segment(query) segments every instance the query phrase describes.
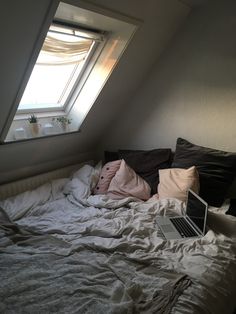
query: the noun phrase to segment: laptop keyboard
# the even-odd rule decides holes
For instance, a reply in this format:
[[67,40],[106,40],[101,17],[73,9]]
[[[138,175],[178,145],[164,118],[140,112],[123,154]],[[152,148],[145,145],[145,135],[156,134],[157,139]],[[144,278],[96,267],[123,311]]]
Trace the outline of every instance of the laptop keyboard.
[[174,218],[170,218],[171,221],[182,237],[187,237],[198,236],[198,235],[189,225],[185,219],[186,218],[180,217],[176,217]]

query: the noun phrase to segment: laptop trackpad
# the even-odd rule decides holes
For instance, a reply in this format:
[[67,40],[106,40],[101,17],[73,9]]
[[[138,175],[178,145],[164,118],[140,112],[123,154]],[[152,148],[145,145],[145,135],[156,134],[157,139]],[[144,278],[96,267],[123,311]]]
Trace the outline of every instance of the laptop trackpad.
[[176,232],[175,228],[170,224],[163,224],[162,223],[161,228],[163,231],[164,232],[166,233],[171,232]]

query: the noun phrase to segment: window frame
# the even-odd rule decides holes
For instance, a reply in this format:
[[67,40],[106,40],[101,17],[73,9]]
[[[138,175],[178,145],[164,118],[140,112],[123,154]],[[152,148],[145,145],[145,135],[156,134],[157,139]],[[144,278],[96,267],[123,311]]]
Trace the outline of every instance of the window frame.
[[[13,91],[15,95],[6,120],[0,136],[0,144],[8,144],[32,140],[39,140],[42,138],[57,136],[69,133],[77,133],[81,131],[81,126],[113,71],[126,48],[137,30],[142,23],[142,21],[126,16],[120,14],[81,0],[79,4],[72,0],[52,0],[50,4],[41,25],[38,29],[38,33],[32,46],[30,57],[22,59],[24,66],[21,79],[17,87]],[[58,110],[54,112],[38,112],[34,111],[39,119],[39,122],[42,127],[44,123],[49,123],[52,117],[66,116],[72,120],[70,131],[65,133],[61,132],[49,135],[45,135],[41,133],[36,138],[29,133],[28,113],[17,113],[17,109],[30,76],[36,62],[51,23],[55,19],[79,25],[82,21],[83,26],[89,29],[103,29],[108,34],[107,38],[99,52],[95,54],[91,57],[96,61],[93,68],[87,69],[88,76],[81,81],[76,94],[71,100],[68,108]],[[24,139],[14,139],[14,132],[18,127],[25,128],[27,135]]]
[[[73,99],[77,98],[79,93],[86,81],[100,54],[108,39],[108,33],[104,31],[95,29],[87,29],[82,26],[64,22],[54,19],[50,25],[47,32],[50,30],[51,25],[66,28],[70,30],[74,30],[85,34],[84,37],[93,40],[93,43],[91,49],[88,54],[80,72],[79,73],[69,93],[64,102],[63,106],[53,106],[46,108],[37,108],[17,109],[15,117],[16,120],[25,119],[25,116],[34,113],[39,117],[45,116],[45,113],[51,116],[59,116],[68,114],[74,102]],[[27,85],[26,83],[21,99],[25,91],[31,75],[37,62],[37,58],[28,78]],[[41,52],[43,44],[47,36],[47,33],[44,38],[43,42],[38,54]],[[18,105],[19,108],[20,101]]]

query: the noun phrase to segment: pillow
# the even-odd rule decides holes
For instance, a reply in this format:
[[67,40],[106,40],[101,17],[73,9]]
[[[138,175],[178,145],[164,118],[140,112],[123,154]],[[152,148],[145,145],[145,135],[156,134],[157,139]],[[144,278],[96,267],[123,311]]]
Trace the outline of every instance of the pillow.
[[174,158],[172,165],[173,168],[188,168],[195,165],[198,171],[200,180],[200,196],[210,205],[217,207],[221,206],[225,198],[227,191],[231,184],[235,176],[236,170],[236,154],[210,148],[200,146],[193,144],[182,138],[178,138],[176,145],[176,150]]
[[106,194],[110,183],[112,179],[115,175],[118,169],[120,168],[121,160],[117,160],[115,161],[109,162],[104,165],[101,171],[101,173],[97,184],[94,190],[94,194]]
[[91,191],[93,191],[97,185],[99,180],[102,168],[102,161],[99,161],[95,166],[93,169],[92,175],[91,177],[91,181],[90,185]]
[[108,190],[108,195],[115,198],[122,198],[132,196],[138,198],[142,200],[146,200],[150,198],[150,188],[147,182],[137,175],[133,169],[128,166],[124,160],[122,160],[120,166],[120,167],[111,181]]
[[227,215],[231,215],[236,217],[236,199],[230,199],[230,205],[228,211],[226,213]]
[[123,150],[119,150],[119,158],[124,159],[129,166],[150,185],[151,189],[151,194],[155,194],[159,180],[158,170],[165,168],[170,168],[172,156],[171,149],[155,149],[147,151]]
[[104,159],[105,163],[117,160],[119,159],[119,154],[118,152],[108,151],[104,151]]
[[158,186],[158,193],[159,199],[168,198],[176,198],[182,201],[186,201],[188,189],[192,190],[198,194],[199,192],[199,178],[197,170],[195,166],[188,169],[174,168],[159,170],[159,176],[160,182]]
[[75,172],[73,173],[72,178],[73,179],[79,179],[84,183],[89,185],[94,172],[94,167],[88,164],[85,164]]
[[97,163],[95,167],[92,166],[88,164],[86,164],[81,167],[75,172],[73,173],[72,178],[64,187],[63,192],[65,194],[71,194],[72,191],[76,188],[77,188],[77,179],[84,183],[84,184],[89,186],[92,191],[97,184],[99,179],[99,177],[101,172],[102,164],[100,161],[99,163]]

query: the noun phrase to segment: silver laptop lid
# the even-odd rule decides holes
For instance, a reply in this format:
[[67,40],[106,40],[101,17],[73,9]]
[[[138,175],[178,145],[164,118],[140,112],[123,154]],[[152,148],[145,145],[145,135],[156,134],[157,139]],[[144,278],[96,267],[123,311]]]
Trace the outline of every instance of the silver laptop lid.
[[208,204],[201,198],[195,193],[191,190],[189,188],[188,195],[186,209],[186,215],[191,219],[201,232],[204,236],[206,226],[207,214]]

